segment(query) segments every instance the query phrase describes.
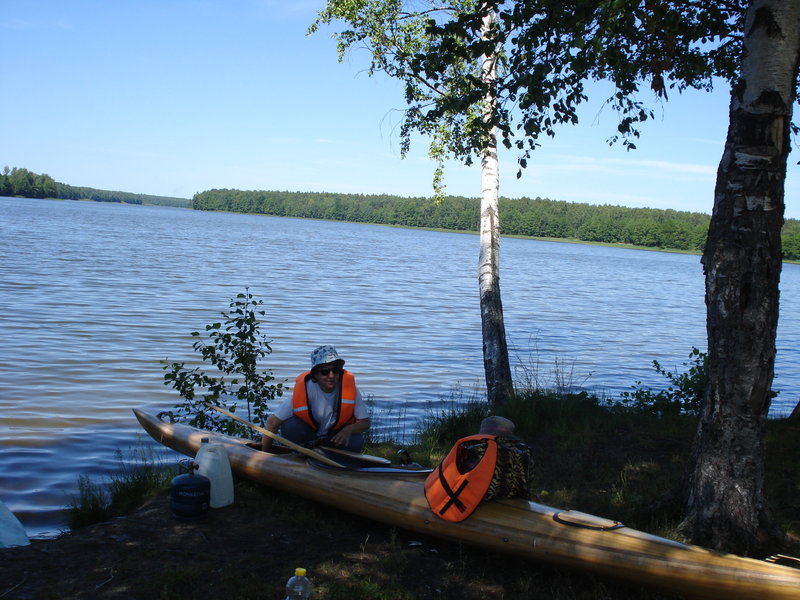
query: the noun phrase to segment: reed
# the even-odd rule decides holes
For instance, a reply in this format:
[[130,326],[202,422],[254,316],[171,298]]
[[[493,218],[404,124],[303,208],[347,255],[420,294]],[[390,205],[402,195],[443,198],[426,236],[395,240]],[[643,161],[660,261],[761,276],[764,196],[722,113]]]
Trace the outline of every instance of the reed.
[[153,447],[139,443],[129,449],[126,458],[121,450],[116,451],[118,466],[116,471],[109,473],[106,481],[94,482],[85,476],[78,477],[78,495],[71,499],[67,514],[67,523],[70,529],[74,529],[105,521],[115,516],[129,513],[157,493],[167,488],[177,474],[178,468],[168,464],[158,458]]

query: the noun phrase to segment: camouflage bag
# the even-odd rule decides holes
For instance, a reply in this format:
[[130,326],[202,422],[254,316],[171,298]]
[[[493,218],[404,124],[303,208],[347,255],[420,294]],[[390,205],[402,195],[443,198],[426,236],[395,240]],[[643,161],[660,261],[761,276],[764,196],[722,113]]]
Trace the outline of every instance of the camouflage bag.
[[[521,441],[513,438],[503,437],[497,437],[498,450],[495,470],[484,500],[507,498],[531,498],[534,469],[534,463],[530,446]],[[477,465],[485,452],[488,444],[484,441],[471,441],[463,443],[458,458],[457,466],[462,473],[472,469]]]

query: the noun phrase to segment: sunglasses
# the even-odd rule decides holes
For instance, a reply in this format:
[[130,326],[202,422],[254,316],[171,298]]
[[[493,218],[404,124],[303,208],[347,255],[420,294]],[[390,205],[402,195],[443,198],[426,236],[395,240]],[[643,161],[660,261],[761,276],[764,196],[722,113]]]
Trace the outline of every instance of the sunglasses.
[[342,367],[323,367],[319,368],[317,372],[323,376],[326,376],[332,373],[337,375],[342,373]]

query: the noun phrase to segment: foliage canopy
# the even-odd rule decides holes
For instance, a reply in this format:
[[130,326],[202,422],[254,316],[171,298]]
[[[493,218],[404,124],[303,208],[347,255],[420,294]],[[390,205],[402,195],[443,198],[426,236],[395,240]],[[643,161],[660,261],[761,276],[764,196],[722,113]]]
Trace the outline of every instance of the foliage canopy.
[[[743,0],[722,3],[693,1],[649,0],[449,0],[442,2],[388,0],[330,0],[309,31],[317,31],[322,24],[334,26],[340,61],[351,48],[365,47],[373,54],[369,73],[383,72],[404,82],[407,107],[401,129],[401,148],[407,152],[414,131],[431,137],[430,154],[441,162],[446,157],[456,157],[469,164],[478,156],[492,130],[496,128],[505,147],[516,150],[521,173],[542,135],[553,137],[559,125],[578,123],[578,106],[588,99],[586,85],[590,81],[609,81],[613,88],[606,102],[619,117],[608,142],[621,141],[629,149],[634,148],[640,124],[653,117],[653,108],[640,96],[647,83],[658,101],[667,99],[669,90],[680,92],[688,88],[711,90],[716,77],[732,82],[736,79],[745,7]],[[478,57],[499,49],[498,76],[491,82],[483,81],[477,71]],[[490,84],[497,102],[490,118],[482,118],[481,107]],[[481,36],[481,25],[486,14],[496,15],[491,36]]]

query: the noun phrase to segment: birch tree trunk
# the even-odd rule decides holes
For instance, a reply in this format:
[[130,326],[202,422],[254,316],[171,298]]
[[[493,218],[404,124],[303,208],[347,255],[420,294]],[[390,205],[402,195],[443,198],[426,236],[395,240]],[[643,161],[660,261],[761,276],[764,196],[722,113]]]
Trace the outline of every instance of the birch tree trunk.
[[[496,129],[492,128],[487,144],[481,155],[481,172],[482,188],[480,212],[480,249],[478,269],[478,277],[482,326],[483,351],[487,396],[490,406],[501,406],[513,391],[500,290],[499,255],[500,228],[499,215],[499,170]],[[487,84],[487,91],[484,97],[483,115],[484,121],[492,118],[497,102],[495,88],[497,55],[493,53],[482,56],[481,73],[482,81]],[[489,38],[495,15],[491,12],[483,17],[481,36],[484,40]]]
[[703,259],[706,291],[708,347],[707,381],[702,412],[694,443],[688,483],[687,507],[682,531],[694,543],[743,555],[767,555],[775,550],[783,537],[770,516],[765,493],[765,427],[772,395],[781,265],[781,232],[784,210],[784,183],[790,146],[790,126],[800,47],[800,0],[754,0],[748,8],[740,80],[731,95],[728,135],[718,171],[713,212]]

